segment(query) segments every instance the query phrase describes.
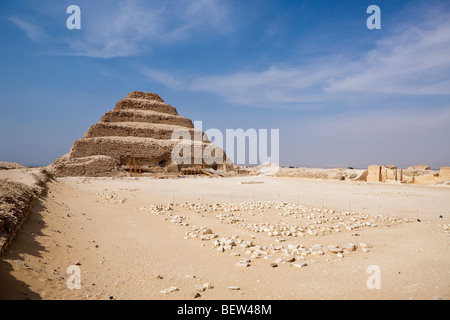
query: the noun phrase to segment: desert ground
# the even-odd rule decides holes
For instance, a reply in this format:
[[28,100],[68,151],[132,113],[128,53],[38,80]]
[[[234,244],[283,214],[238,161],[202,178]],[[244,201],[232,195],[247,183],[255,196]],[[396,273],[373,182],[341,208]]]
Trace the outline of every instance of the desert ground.
[[[60,178],[47,182],[45,194],[37,201],[14,241],[0,260],[0,299],[270,299],[450,299],[450,190],[448,186],[435,186],[297,179],[255,176],[227,178],[198,178],[170,179],[138,178]],[[80,267],[81,289],[69,289],[66,282],[72,274],[66,271],[71,264]],[[370,265],[379,267],[379,288],[368,288]]]

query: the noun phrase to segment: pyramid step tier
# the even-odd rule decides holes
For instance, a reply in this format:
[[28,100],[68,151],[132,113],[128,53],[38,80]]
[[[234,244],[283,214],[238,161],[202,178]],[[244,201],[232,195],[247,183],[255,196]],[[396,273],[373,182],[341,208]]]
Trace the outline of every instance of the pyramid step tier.
[[163,124],[176,125],[189,128],[193,128],[194,126],[191,120],[187,118],[181,116],[175,115],[171,115],[154,111],[148,110],[123,109],[121,110],[115,110],[107,112],[100,120],[102,122],[138,122],[159,123]]
[[[203,154],[216,156],[214,149],[223,150],[209,142],[190,141],[180,140],[163,140],[150,138],[128,137],[94,137],[92,138],[83,138],[75,142],[70,155],[71,159],[88,157],[98,155],[104,155],[117,160],[122,164],[127,164],[128,159],[142,159],[151,162],[158,162],[162,160],[171,161],[171,150],[177,145],[190,147],[191,151],[192,163],[199,161],[194,159],[196,153],[194,148],[199,147],[204,151],[199,155],[202,159]],[[204,149],[208,147],[208,153]]]
[[148,110],[174,115],[178,115],[176,108],[166,103],[155,100],[136,99],[132,98],[126,98],[119,101],[113,110],[133,109],[138,110]]
[[92,126],[89,130],[88,130],[83,138],[102,137],[109,137],[113,136],[122,137],[134,137],[160,139],[171,139],[173,135],[175,138],[181,136],[178,134],[172,135],[175,133],[180,132],[182,136],[189,135],[193,139],[201,140],[202,139],[207,139],[206,135],[200,130],[193,128],[188,128],[176,125],[163,124],[159,123],[133,122],[100,122]]
[[151,100],[155,100],[160,102],[164,102],[163,100],[158,94],[154,93],[150,93],[138,91],[134,91],[132,92],[127,94],[126,98],[136,99]]

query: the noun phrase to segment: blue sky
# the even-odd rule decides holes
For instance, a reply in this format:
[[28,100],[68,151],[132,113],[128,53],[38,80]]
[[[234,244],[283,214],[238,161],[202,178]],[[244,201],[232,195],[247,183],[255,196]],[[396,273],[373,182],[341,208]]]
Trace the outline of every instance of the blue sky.
[[[425,163],[433,167],[450,166],[450,2],[446,0],[309,0],[305,1],[265,0],[180,1],[176,0],[144,1],[139,0],[117,1],[39,1],[1,0],[0,5],[0,160],[17,162],[28,165],[46,165],[69,151],[74,141],[82,137],[87,129],[129,92],[136,90],[158,93],[166,102],[176,107],[181,115],[203,122],[203,128],[280,129],[280,161],[281,165],[332,167],[364,167],[371,164],[395,164],[401,167]],[[68,30],[66,8],[72,3],[81,7],[81,30]],[[373,3],[381,8],[381,30],[368,30],[366,8]]]

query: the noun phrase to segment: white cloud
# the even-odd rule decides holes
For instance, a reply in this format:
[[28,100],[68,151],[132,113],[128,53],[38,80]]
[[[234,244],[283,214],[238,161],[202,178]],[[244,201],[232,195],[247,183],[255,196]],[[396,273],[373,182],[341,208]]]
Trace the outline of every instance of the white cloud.
[[[52,54],[84,56],[102,58],[123,57],[140,55],[150,50],[156,46],[180,43],[200,34],[211,32],[220,33],[226,33],[232,30],[232,25],[228,20],[230,12],[226,2],[214,0],[191,0],[187,1],[171,0],[156,0],[152,1],[140,0],[114,1],[106,0],[79,0],[75,3],[81,8],[81,30],[75,32],[69,37],[65,34],[60,33],[63,27],[59,24],[51,33],[52,47],[48,49]],[[15,17],[9,18],[16,26],[25,31],[32,41],[41,44],[49,38],[42,27],[43,23],[39,24]],[[61,17],[56,18],[57,13],[61,16],[61,12],[55,11],[55,5],[53,1],[43,1],[35,11],[37,12],[35,16],[50,22],[55,21],[61,22]]]
[[188,39],[201,28],[206,28],[220,32],[226,32],[229,26],[226,22],[228,11],[223,2],[204,0],[189,1],[183,2],[172,0],[153,2],[138,0],[129,0],[110,5],[97,9],[88,4],[83,7],[83,28],[85,35],[75,43],[72,39],[70,44],[72,54],[103,58],[139,55],[157,45],[177,43]]
[[161,70],[148,70],[143,71],[154,81],[159,82],[171,88],[212,93],[221,97],[229,103],[258,107],[282,107],[311,108],[324,103],[356,101],[381,94],[406,95],[450,95],[450,21],[440,22],[430,26],[405,28],[379,42],[373,50],[362,52],[357,60],[337,55],[331,55],[300,66],[283,66],[275,64],[261,71],[242,71],[228,74],[188,77],[181,74],[174,74]]
[[37,25],[29,21],[16,17],[9,17],[7,19],[14,23],[17,27],[24,31],[31,40],[36,43],[41,44],[46,40],[48,39],[48,37],[46,33]]
[[190,77],[180,74],[172,74],[163,70],[149,69],[144,69],[143,73],[148,76],[151,80],[162,84],[170,88],[206,92],[219,95],[227,101],[233,103],[257,107],[277,107],[281,104],[301,104],[307,106],[318,103],[323,102],[320,92],[325,84],[324,77],[334,75],[334,67],[330,65],[326,70],[326,74],[323,73],[325,69],[320,72],[313,72],[309,67],[305,68],[286,68],[275,66],[261,72],[245,71],[232,74],[209,76]]
[[429,95],[450,94],[449,86],[450,62],[450,23],[446,22],[432,30],[424,30],[414,27],[398,35],[387,39],[380,43],[377,48],[367,53],[360,64],[360,70],[333,82],[326,88],[326,92],[365,92],[365,91],[414,95]]

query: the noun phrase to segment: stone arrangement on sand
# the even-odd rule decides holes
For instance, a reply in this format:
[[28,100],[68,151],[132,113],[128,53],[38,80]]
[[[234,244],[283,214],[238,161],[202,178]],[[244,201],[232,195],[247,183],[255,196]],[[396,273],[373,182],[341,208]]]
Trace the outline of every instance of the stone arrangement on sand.
[[[200,143],[202,150],[211,145],[211,143],[203,132],[196,130],[190,119],[180,116],[174,107],[164,102],[157,94],[134,91],[118,102],[113,110],[106,113],[99,122],[90,127],[83,137],[75,142],[69,153],[56,160],[51,167],[53,173],[57,176],[113,176],[129,174],[162,173],[169,174],[173,173],[202,174],[213,175],[215,170],[222,171],[232,170],[233,166],[227,162],[225,152],[214,145],[211,153],[223,154],[221,161],[205,161],[205,156],[200,159],[194,159],[194,146]],[[191,140],[184,139],[183,143],[189,143],[192,150],[190,163],[177,164],[172,161],[171,153],[174,147],[180,143],[180,139],[172,139],[172,133],[179,128],[191,135]],[[200,140],[195,138],[200,136]]]
[[[306,237],[318,237],[333,233],[346,232],[353,232],[359,229],[380,227],[414,221],[409,219],[399,218],[393,215],[371,215],[358,212],[333,210],[325,208],[311,208],[283,201],[260,201],[256,202],[222,203],[188,203],[142,206],[139,210],[165,216],[165,220],[182,227],[188,228],[185,234],[185,240],[196,239],[201,241],[202,245],[210,241],[212,250],[222,253],[229,252],[238,259],[236,263],[236,267],[250,267],[252,262],[258,259],[268,260],[267,265],[272,268],[285,264],[298,268],[308,267],[308,262],[314,262],[314,258],[325,255],[340,259],[356,251],[369,252],[370,244],[363,242],[338,244],[317,244],[306,246],[296,239]],[[248,240],[236,234],[229,236],[221,236],[208,227],[191,224],[188,215],[213,215],[219,220],[220,224],[232,224],[251,233]],[[256,216],[260,220],[267,214],[272,215],[272,221],[252,223],[252,218]],[[273,214],[278,215],[283,222],[273,222]],[[266,244],[256,243],[261,240],[273,243]],[[255,240],[257,234],[263,235]],[[359,236],[358,233],[351,236]]]

